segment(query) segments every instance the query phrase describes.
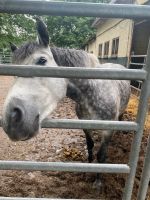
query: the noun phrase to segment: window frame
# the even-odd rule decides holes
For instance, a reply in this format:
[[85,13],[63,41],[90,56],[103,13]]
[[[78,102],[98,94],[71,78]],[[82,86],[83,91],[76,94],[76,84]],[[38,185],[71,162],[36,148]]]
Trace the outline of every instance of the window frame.
[[[100,43],[98,46],[98,57],[101,58],[103,57],[103,43]],[[101,47],[101,48],[100,49],[100,47]]]
[[104,58],[108,58],[109,54],[110,41],[106,41],[104,44]]
[[116,58],[118,57],[119,47],[119,42],[120,38],[118,37],[117,37],[113,39],[112,42],[111,56],[111,57]]

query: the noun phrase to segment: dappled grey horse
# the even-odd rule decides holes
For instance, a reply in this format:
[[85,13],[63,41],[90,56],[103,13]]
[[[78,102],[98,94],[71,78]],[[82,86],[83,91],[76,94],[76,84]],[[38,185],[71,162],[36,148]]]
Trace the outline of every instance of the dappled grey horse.
[[[3,112],[3,127],[8,136],[14,141],[21,140],[26,140],[36,135],[39,131],[42,120],[46,118],[57,106],[61,99],[67,95],[76,102],[76,112],[79,119],[89,119],[112,120],[118,120],[118,117],[122,114],[126,107],[130,96],[130,82],[123,80],[102,80],[80,79],[50,78],[38,77],[29,78],[17,77],[5,101]],[[94,66],[106,68],[123,68],[123,66],[115,64],[107,64],[101,65],[96,57],[81,50],[56,48],[49,48],[49,38],[45,24],[41,20],[37,20],[38,42],[31,42],[24,44],[19,48],[12,44],[11,47],[13,54],[12,62],[19,65],[41,65],[50,67],[65,66],[73,67],[76,66],[89,67]],[[105,163],[107,148],[112,135],[112,131],[101,131],[102,139],[101,144],[97,153],[97,161],[100,163]],[[93,138],[93,130],[88,130],[84,130],[86,138],[88,153],[88,158],[89,162],[93,162],[93,149],[94,145]]]

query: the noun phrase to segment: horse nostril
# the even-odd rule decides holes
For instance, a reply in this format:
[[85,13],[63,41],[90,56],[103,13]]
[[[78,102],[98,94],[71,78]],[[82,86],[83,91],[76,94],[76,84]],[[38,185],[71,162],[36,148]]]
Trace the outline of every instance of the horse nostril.
[[22,114],[23,116],[22,110],[19,108],[17,107],[13,109],[11,113],[11,119],[13,123],[20,123],[18,122],[22,121],[22,116],[23,118]]

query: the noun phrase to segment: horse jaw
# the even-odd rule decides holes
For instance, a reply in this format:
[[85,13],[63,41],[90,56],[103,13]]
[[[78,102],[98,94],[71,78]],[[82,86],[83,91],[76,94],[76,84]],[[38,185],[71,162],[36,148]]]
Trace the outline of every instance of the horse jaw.
[[[43,110],[43,106],[41,107],[40,112],[40,122],[41,122],[53,112],[56,108],[58,103],[66,96],[67,88],[67,84],[68,84],[66,79],[60,78],[62,79],[58,78],[47,78],[48,83],[47,84],[49,85],[47,85],[51,94],[46,100],[45,98],[46,106]],[[40,101],[39,108],[41,104],[42,105],[43,105],[43,101],[41,103]],[[44,109],[44,113],[43,111]]]

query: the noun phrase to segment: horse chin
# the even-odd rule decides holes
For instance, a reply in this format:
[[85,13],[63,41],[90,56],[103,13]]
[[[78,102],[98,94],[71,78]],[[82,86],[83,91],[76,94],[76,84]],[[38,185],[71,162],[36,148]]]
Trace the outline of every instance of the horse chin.
[[40,132],[38,131],[34,132],[36,133],[28,134],[24,137],[14,137],[9,135],[9,138],[13,141],[15,142],[20,141],[25,141],[29,140],[34,137],[36,137],[36,135]]
[[6,133],[10,139],[11,140],[15,142],[20,141],[25,141],[30,139],[36,136],[40,131],[40,126],[38,127],[36,128],[38,129],[30,131],[28,130],[18,130],[14,132],[15,131],[11,129],[11,131],[6,128],[6,126],[3,126],[3,129]]

